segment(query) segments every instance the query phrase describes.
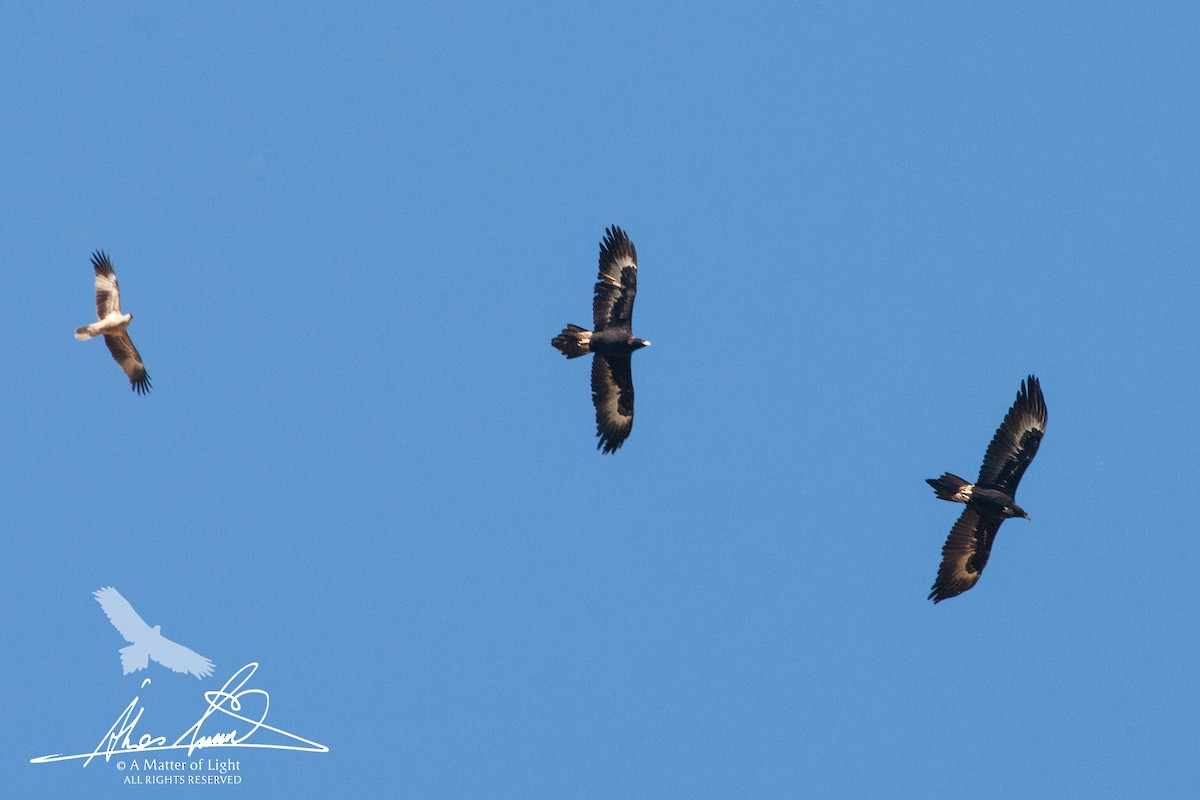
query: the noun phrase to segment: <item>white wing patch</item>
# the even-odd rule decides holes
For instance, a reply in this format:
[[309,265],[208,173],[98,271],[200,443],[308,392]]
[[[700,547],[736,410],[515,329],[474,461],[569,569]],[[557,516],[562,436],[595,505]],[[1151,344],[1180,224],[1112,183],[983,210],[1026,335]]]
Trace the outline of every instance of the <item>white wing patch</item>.
[[121,314],[119,288],[115,275],[107,275],[95,274],[95,287],[97,295],[97,307],[98,317],[102,318]]

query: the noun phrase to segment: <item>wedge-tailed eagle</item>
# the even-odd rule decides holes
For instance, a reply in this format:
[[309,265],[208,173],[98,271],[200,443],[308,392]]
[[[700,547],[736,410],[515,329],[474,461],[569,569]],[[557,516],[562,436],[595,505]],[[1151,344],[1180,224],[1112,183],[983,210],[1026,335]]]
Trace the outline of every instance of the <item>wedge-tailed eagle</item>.
[[95,274],[96,301],[98,321],[77,329],[74,336],[79,340],[84,341],[103,334],[107,346],[113,357],[129,378],[133,390],[140,394],[146,394],[151,388],[151,382],[139,353],[127,333],[127,328],[132,319],[132,314],[123,314],[120,305],[120,291],[110,258],[104,250],[94,252],[91,259]]
[[151,659],[176,672],[194,675],[198,679],[212,674],[214,667],[213,662],[189,649],[162,636],[160,632],[161,626],[149,627],[120,593],[112,587],[106,587],[94,592],[94,596],[115,628],[131,644],[119,651],[124,674],[145,669]]
[[964,503],[966,507],[953,527],[943,548],[943,558],[929,597],[934,603],[959,595],[974,586],[986,564],[1000,525],[1006,518],[1019,517],[1029,520],[1029,515],[1014,501],[1018,484],[1037,451],[1046,429],[1047,410],[1037,377],[1030,375],[1022,384],[1015,401],[987,448],[979,476],[974,485],[949,472],[936,479],[927,479],[939,499]]
[[596,411],[598,447],[606,454],[616,451],[629,435],[633,424],[634,396],[631,367],[631,355],[635,350],[649,346],[650,342],[633,336],[631,329],[632,312],[637,288],[637,260],[635,246],[622,230],[615,225],[606,230],[600,246],[599,271],[593,302],[594,331],[570,324],[550,343],[569,359],[590,353],[594,354],[591,377],[592,396]]

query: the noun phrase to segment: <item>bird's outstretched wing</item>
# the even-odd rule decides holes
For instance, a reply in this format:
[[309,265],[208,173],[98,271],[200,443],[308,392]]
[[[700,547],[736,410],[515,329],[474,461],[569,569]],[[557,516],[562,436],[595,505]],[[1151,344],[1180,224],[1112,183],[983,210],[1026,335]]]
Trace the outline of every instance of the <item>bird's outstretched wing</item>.
[[596,411],[598,443],[597,448],[610,454],[620,447],[631,432],[634,410],[634,393],[631,369],[631,353],[620,355],[612,356],[594,355],[593,360],[591,382],[593,401]]
[[633,306],[637,288],[637,259],[635,247],[626,234],[615,225],[606,230],[600,249],[598,282],[596,283],[593,305],[594,329],[598,331],[610,327],[631,324]]
[[122,330],[118,334],[104,334],[105,342],[114,359],[121,367],[129,379],[134,391],[143,395],[149,392],[151,385],[150,379],[140,355],[126,331]]
[[143,643],[156,634],[144,621],[127,601],[115,588],[106,587],[94,592],[94,596],[110,621],[126,641],[134,644]]
[[176,672],[190,674],[198,678],[206,677],[212,674],[215,665],[210,660],[179,644],[159,635],[151,645],[148,655],[155,661]]
[[982,517],[974,508],[968,507],[962,513],[952,529],[943,547],[943,557],[929,597],[935,603],[960,594],[975,586],[990,555],[990,551],[999,527],[1004,518],[997,516]]
[[111,261],[106,252],[101,249],[93,253],[91,259],[95,274],[96,303],[98,318],[103,319],[111,313],[121,314],[118,280],[115,275]]
[[1022,384],[1015,401],[994,436],[986,451],[977,484],[983,487],[999,489],[1013,498],[1020,480],[1036,453],[1046,429],[1047,419],[1047,410],[1038,379],[1031,374]]

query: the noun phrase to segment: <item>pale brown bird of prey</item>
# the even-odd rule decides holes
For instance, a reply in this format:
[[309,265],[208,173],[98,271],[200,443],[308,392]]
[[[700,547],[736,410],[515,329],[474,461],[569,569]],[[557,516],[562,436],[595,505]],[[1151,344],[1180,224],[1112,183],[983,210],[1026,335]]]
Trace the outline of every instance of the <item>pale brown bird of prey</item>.
[[160,632],[161,625],[148,626],[121,594],[110,586],[94,592],[94,596],[113,625],[130,645],[119,650],[124,675],[147,668],[149,658],[176,672],[194,675],[198,679],[212,674],[214,667],[213,662],[189,649],[162,636]]
[[605,454],[615,452],[630,434],[633,422],[634,398],[631,364],[631,353],[651,343],[632,335],[632,311],[637,289],[637,256],[633,243],[621,229],[615,225],[606,231],[600,246],[598,281],[595,285],[593,303],[594,331],[570,324],[550,343],[569,359],[593,353],[591,381],[593,403],[596,411],[598,446]]
[[75,336],[78,340],[85,341],[101,334],[113,357],[129,378],[133,390],[140,394],[146,394],[151,388],[151,382],[139,353],[127,333],[127,328],[132,319],[132,314],[123,314],[120,305],[120,291],[110,258],[104,250],[94,252],[91,259],[95,274],[96,301],[98,322],[76,329]]
[[967,504],[944,544],[942,561],[928,599],[936,603],[963,593],[976,584],[987,562],[1000,525],[1006,518],[1019,517],[1029,520],[1029,515],[1014,501],[1017,486],[1036,453],[1046,429],[1047,410],[1038,379],[1031,374],[1022,384],[1015,401],[987,448],[976,484],[950,473],[925,481],[933,487],[937,498]]

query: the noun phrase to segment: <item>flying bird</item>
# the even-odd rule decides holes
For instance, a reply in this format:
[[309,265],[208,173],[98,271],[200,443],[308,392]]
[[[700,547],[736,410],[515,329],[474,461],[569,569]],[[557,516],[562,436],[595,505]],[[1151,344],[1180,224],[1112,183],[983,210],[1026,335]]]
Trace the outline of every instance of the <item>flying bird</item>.
[[127,333],[127,328],[132,319],[132,314],[123,314],[120,305],[120,291],[110,257],[101,249],[93,253],[91,260],[95,274],[96,301],[98,321],[77,329],[74,336],[79,340],[84,341],[103,334],[107,346],[113,357],[129,378],[133,390],[140,394],[145,394],[151,389],[151,383],[140,355]]
[[198,679],[212,674],[214,665],[210,660],[181,645],[163,637],[160,632],[161,626],[149,627],[128,602],[115,588],[107,587],[94,592],[94,596],[113,625],[130,645],[119,650],[124,674],[145,669],[151,659],[176,672],[194,675]]
[[986,564],[1000,525],[1006,518],[1019,517],[1029,520],[1029,515],[1014,501],[1017,486],[1036,453],[1046,429],[1047,410],[1037,377],[1030,375],[1022,384],[1015,401],[987,448],[979,476],[975,484],[948,472],[935,479],[927,479],[939,499],[963,503],[967,506],[952,529],[943,548],[943,558],[929,597],[935,603],[958,595],[975,586]]
[[622,230],[615,225],[606,230],[600,246],[599,271],[593,302],[594,331],[570,324],[550,343],[569,359],[593,353],[591,378],[592,396],[596,411],[598,448],[607,454],[616,451],[629,435],[633,424],[634,396],[631,367],[631,355],[635,350],[651,345],[649,341],[632,336],[631,327],[632,313],[637,287],[637,257],[634,245]]

